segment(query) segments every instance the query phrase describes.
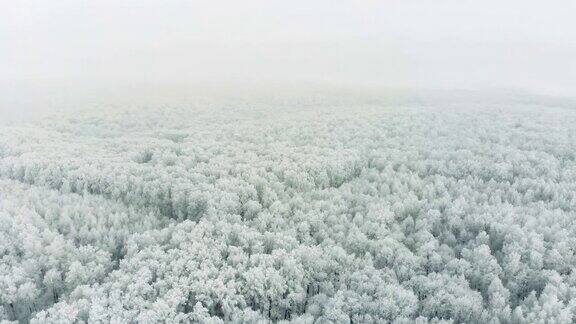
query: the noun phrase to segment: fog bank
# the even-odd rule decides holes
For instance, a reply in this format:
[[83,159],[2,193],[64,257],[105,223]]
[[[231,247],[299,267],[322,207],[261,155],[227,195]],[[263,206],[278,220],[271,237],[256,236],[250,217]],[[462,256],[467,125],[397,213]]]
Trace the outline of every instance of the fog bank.
[[106,0],[94,2],[65,0],[52,3],[40,1],[0,2],[0,96],[0,111],[3,119],[42,110],[58,97],[94,93],[103,89],[108,93],[120,88],[136,89],[140,87],[164,89],[176,84],[179,88],[200,84],[264,84],[271,83],[302,84],[311,83],[356,87],[386,87],[481,90],[486,89],[515,89],[539,94],[572,96],[576,91],[576,23],[572,16],[576,9],[574,1],[562,0],[553,2],[529,1],[406,1],[264,1],[129,1],[120,3]]

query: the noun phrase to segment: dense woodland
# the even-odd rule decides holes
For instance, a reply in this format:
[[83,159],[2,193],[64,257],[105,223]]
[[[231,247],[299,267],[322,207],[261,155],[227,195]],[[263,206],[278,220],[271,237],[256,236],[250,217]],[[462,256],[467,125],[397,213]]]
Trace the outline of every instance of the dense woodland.
[[0,127],[0,320],[39,323],[89,322],[93,323],[282,322],[309,323],[574,323],[576,315],[576,110],[527,102],[444,101],[395,103],[322,99],[205,102],[167,107],[107,107],[53,116],[33,123]]

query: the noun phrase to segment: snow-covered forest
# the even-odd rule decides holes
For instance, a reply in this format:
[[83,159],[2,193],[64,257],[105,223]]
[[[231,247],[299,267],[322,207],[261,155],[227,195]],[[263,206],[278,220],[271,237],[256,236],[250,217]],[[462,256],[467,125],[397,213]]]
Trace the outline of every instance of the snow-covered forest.
[[182,105],[105,107],[52,115],[33,123],[22,123],[0,127],[0,321],[43,323],[88,322],[92,323],[283,322],[306,323],[573,323],[576,319],[576,112],[571,104],[524,100],[408,100],[393,102],[375,99],[310,98],[203,101]]

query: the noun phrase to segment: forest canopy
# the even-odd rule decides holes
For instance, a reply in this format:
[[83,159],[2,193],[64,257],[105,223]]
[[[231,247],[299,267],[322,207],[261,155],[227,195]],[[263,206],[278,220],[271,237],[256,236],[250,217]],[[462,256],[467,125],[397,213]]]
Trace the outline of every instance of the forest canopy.
[[54,115],[33,123],[0,127],[0,320],[40,323],[99,322],[178,322],[413,323],[573,323],[576,313],[576,111],[543,103],[447,100],[399,102],[313,98],[285,100],[270,98],[257,101],[226,100],[159,107],[111,107]]

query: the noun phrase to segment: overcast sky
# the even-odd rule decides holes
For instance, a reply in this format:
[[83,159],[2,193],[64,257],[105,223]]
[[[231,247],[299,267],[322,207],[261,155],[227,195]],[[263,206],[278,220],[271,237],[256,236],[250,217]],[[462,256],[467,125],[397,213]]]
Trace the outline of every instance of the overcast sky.
[[576,93],[576,0],[543,1],[529,0],[422,0],[340,1],[336,0],[248,1],[131,1],[83,0],[23,1],[0,1],[0,82],[4,105],[21,102],[26,95],[26,85],[37,91],[47,85],[72,84],[88,88],[95,85],[176,84],[212,82],[321,82],[342,84],[401,87],[460,89],[508,88],[528,90],[535,93],[572,96]]

